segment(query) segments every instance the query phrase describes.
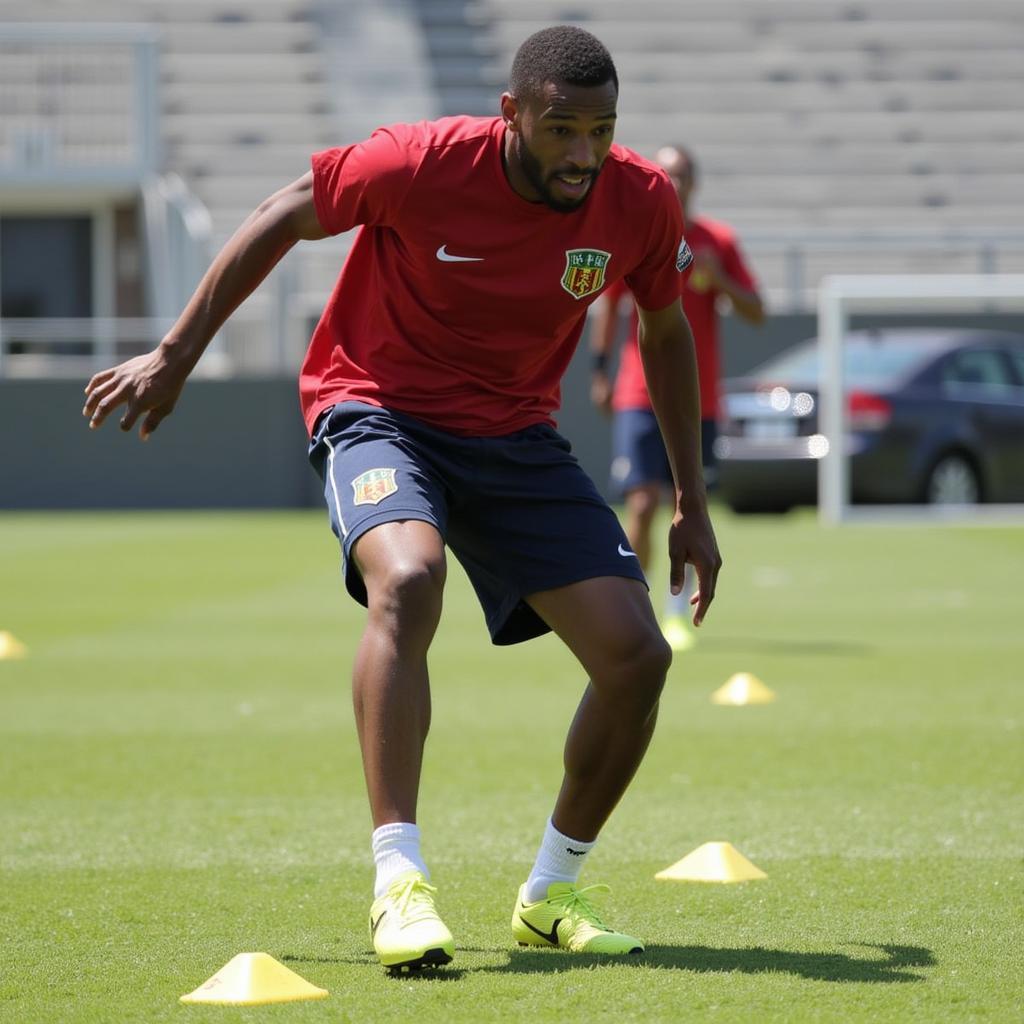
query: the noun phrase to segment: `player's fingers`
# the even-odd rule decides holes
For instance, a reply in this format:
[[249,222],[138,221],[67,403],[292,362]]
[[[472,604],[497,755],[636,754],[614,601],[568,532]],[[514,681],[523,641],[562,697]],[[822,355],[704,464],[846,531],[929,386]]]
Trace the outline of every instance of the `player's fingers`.
[[140,437],[143,441],[148,440],[149,436],[154,432],[165,417],[172,410],[166,406],[161,408],[149,411],[141,424],[139,433]]
[[92,417],[99,403],[119,387],[116,379],[110,379],[105,382],[97,385],[87,396],[83,409],[83,416],[88,418]]
[[680,556],[679,557],[672,555],[670,562],[670,590],[673,595],[677,595],[682,592],[685,580],[686,562],[684,557]]
[[96,403],[89,422],[90,429],[97,429],[102,424],[111,411],[128,399],[128,386],[122,383],[108,393]]
[[92,377],[87,384],[84,390],[87,395],[104,383],[110,380],[115,373],[115,369],[111,368],[99,372]]
[[715,595],[718,574],[721,564],[720,558],[715,558],[712,562],[698,569],[698,586],[696,610],[693,619],[694,625],[700,626]]

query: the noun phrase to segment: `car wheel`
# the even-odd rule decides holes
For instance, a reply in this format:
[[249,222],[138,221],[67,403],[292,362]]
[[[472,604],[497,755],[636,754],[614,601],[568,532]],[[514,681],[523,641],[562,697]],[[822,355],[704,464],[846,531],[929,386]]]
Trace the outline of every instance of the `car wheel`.
[[933,466],[926,478],[924,492],[926,502],[930,504],[975,504],[981,501],[981,486],[977,471],[967,457],[958,453],[950,453],[940,458]]

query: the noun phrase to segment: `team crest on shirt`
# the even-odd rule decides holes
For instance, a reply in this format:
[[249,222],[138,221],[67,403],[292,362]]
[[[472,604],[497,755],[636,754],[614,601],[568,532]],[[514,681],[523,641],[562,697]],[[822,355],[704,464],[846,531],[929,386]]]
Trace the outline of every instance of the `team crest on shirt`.
[[605,271],[612,254],[603,250],[591,249],[574,249],[566,251],[566,266],[561,282],[562,287],[577,300],[582,299],[599,291],[603,286],[605,279]]
[[351,481],[354,493],[354,505],[377,504],[397,491],[396,472],[394,468],[376,468],[365,471]]
[[678,249],[675,263],[677,271],[682,272],[693,262],[693,254],[685,238],[682,238]]

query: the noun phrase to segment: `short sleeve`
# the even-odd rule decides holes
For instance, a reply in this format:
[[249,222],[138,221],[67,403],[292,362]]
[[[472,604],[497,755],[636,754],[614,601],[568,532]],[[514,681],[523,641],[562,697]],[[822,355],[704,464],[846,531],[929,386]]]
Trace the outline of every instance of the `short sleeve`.
[[376,130],[367,140],[344,147],[338,147],[315,153],[311,159],[314,203],[321,226],[330,234],[338,234],[361,224],[394,225],[412,182],[422,151],[412,135],[411,126],[396,125]]
[[642,261],[624,277],[640,308],[648,310],[659,310],[679,299],[681,290],[681,275],[693,260],[683,235],[683,224],[681,208],[674,190],[666,177],[659,176],[652,179],[649,217],[651,226],[647,251]]

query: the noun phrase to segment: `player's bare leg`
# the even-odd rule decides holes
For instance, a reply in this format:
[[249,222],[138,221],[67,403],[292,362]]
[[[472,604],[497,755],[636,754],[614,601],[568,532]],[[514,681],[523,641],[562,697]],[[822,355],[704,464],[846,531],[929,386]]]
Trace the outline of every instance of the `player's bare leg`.
[[520,888],[512,915],[512,935],[523,946],[552,946],[578,952],[618,955],[644,952],[644,942],[607,926],[591,899],[607,886],[577,886],[579,874],[600,830],[630,782],[645,753],[653,733],[659,698],[672,655],[658,628],[644,585],[636,580],[605,576],[532,596],[527,600],[573,651],[591,678],[571,725],[565,747],[563,783],[529,877]]
[[353,676],[353,700],[374,827],[371,843],[377,872],[369,918],[371,941],[382,965],[392,971],[413,970],[450,963],[455,951],[453,936],[437,913],[429,873],[420,853],[416,809],[423,750],[430,723],[430,697],[426,658],[440,617],[446,568],[443,540],[431,524],[413,520],[383,524],[368,531],[354,545],[353,554],[368,591],[368,619],[357,653]]
[[424,746],[432,715],[426,655],[440,619],[446,566],[443,540],[432,525],[419,521],[400,521],[376,526],[358,539],[352,551],[368,592],[368,618],[355,660],[353,676],[353,702],[371,811],[375,827],[391,822],[415,822],[418,789]]
[[564,750],[565,775],[551,821],[560,832],[584,842],[594,840],[635,774],[653,734],[660,695],[672,656],[656,621],[645,586],[634,579],[604,577],[529,596],[528,602],[570,648],[591,678],[571,725]]
[[625,494],[625,519],[624,528],[632,549],[637,555],[641,567],[646,574],[650,564],[651,542],[651,529],[660,501],[662,487],[657,483],[648,483],[632,489]]

